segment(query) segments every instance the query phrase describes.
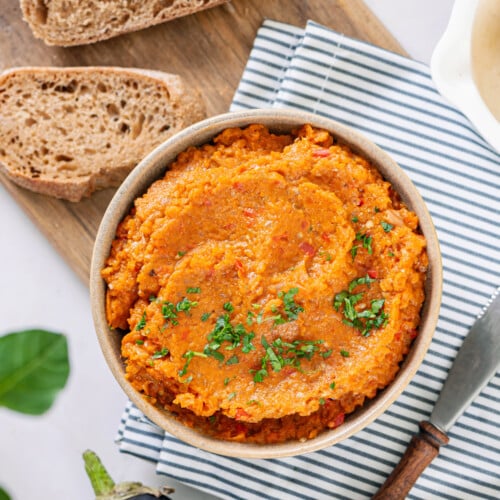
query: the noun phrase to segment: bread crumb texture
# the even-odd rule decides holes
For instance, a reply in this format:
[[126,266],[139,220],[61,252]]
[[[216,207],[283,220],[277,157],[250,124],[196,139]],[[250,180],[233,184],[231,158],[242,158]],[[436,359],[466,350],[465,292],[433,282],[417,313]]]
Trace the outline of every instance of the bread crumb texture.
[[111,68],[25,68],[8,72],[0,77],[0,163],[3,170],[17,183],[32,190],[77,202],[98,188],[117,186],[142,158],[174,133],[205,116],[200,97],[196,92],[187,92],[180,76],[156,72],[157,78],[138,71]]
[[20,0],[24,18],[30,26],[35,36],[44,40],[47,44],[64,46],[84,44],[106,39],[128,32],[138,30],[224,3],[228,0]]

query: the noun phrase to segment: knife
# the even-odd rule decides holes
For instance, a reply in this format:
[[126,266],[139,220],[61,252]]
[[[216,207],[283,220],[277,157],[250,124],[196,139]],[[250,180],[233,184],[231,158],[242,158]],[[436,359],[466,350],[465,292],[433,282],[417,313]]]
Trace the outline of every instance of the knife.
[[404,499],[422,472],[439,453],[440,446],[445,445],[449,442],[447,433],[459,417],[468,407],[500,367],[500,297],[498,289],[484,310],[484,314],[477,319],[465,339],[454,361],[429,420],[420,422],[420,432],[413,437],[404,455],[394,470],[373,498],[373,500],[399,500]]

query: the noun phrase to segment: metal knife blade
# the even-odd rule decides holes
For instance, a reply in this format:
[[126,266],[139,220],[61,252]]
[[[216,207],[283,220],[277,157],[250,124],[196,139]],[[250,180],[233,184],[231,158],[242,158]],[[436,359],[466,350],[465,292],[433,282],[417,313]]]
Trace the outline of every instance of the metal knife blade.
[[458,418],[468,407],[481,391],[490,379],[494,376],[500,365],[500,296],[498,292],[484,313],[474,324],[462,344],[447,377],[429,420],[434,425],[444,432],[448,431]]
[[380,489],[374,496],[372,500],[399,500],[404,498],[420,475],[438,454],[441,445],[446,445],[449,439],[446,433],[459,417],[469,406],[500,367],[500,287],[494,295],[485,309],[484,314],[479,317],[471,328],[457,354],[429,420],[420,423],[420,433],[412,438],[404,456]]

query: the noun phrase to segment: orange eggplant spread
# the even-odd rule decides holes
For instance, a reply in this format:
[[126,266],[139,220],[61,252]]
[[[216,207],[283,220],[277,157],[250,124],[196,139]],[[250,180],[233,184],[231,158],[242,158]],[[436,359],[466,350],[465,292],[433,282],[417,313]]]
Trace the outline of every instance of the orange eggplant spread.
[[219,439],[263,443],[312,438],[324,430],[342,424],[345,416],[392,381],[417,332],[428,263],[425,239],[419,230],[417,216],[407,208],[390,185],[370,163],[336,141],[328,132],[305,125],[288,135],[274,135],[261,125],[252,125],[244,129],[226,129],[210,143],[181,153],[163,178],[152,184],[119,226],[102,275],[107,284],[107,318],[111,327],[124,330],[122,349],[128,381],[152,403],[169,410],[186,425]]

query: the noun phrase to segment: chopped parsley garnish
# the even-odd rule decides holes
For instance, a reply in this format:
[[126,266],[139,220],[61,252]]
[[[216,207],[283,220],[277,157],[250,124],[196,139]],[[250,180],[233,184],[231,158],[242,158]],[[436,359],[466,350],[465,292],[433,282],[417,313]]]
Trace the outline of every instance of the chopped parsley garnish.
[[134,342],[138,345],[142,345],[144,344],[144,340],[142,339],[138,339]]
[[237,392],[231,392],[228,396],[228,400],[230,400],[234,399],[234,398],[237,394]]
[[357,233],[356,235],[356,239],[357,241],[361,241],[362,243],[363,248],[367,249],[368,253],[370,256],[373,252],[372,246],[372,237],[367,235],[368,234]]
[[190,314],[190,310],[198,305],[198,302],[189,300],[186,296],[182,300],[177,303],[176,307],[176,311],[185,313],[188,315]]
[[350,355],[351,354],[347,351],[342,349],[340,351],[341,356],[345,357],[349,357]]
[[153,359],[159,359],[164,357],[168,355],[169,353],[169,352],[168,348],[164,347],[160,350],[155,352],[152,356]]
[[394,226],[391,224],[385,221],[381,221],[381,223],[380,223],[383,229],[386,233],[390,232],[393,228]]
[[367,274],[366,276],[360,277],[355,279],[351,281],[348,287],[348,292],[352,292],[353,289],[359,285],[367,284],[369,287],[372,282],[377,281],[373,278],[369,278],[371,277]]
[[206,312],[201,315],[201,320],[202,322],[206,322],[209,318],[212,313],[210,312]]
[[355,245],[351,248],[350,252],[352,257],[353,262],[355,258],[356,257],[359,246]]
[[231,313],[232,312],[234,311],[234,307],[230,302],[226,302],[223,306],[223,309]]
[[201,288],[199,287],[189,287],[186,289],[186,293],[189,294],[200,294],[201,292]]
[[331,390],[335,389],[336,383],[334,382],[333,381],[330,385],[330,389],[333,389]]
[[296,303],[295,304],[294,296],[298,293],[299,289],[296,287],[292,288],[287,292],[280,291],[277,296],[283,300],[285,314],[287,315],[288,321],[292,321],[297,320],[299,313],[304,312],[304,308]]
[[184,251],[178,251],[177,254],[178,257],[182,257],[188,252]]
[[254,332],[250,332],[243,335],[242,339],[243,343],[242,350],[243,353],[247,353],[251,351],[251,350],[255,350],[255,346],[251,342],[255,336]]
[[250,326],[254,324],[253,323],[256,317],[255,313],[251,312],[253,311],[248,311],[247,314],[246,324]]
[[343,307],[343,323],[349,326],[356,328],[364,336],[368,336],[373,329],[379,329],[387,324],[389,316],[382,310],[385,302],[384,298],[371,300],[370,307],[360,311],[354,307],[363,298],[363,292],[352,294],[353,290],[360,285],[365,285],[369,286],[375,280],[367,275],[355,279],[350,282],[347,290],[344,290],[335,295],[333,302],[334,309],[338,311]]
[[232,355],[226,362],[226,365],[231,365],[239,363],[239,359],[236,355]]
[[320,398],[319,400],[319,404],[323,406],[325,404],[325,400],[324,398]]
[[352,222],[356,223],[360,220],[359,219],[357,216],[353,216],[351,220],[352,220]]
[[207,355],[203,353],[189,350],[183,356],[186,360],[185,364],[182,370],[179,371],[179,376],[184,376],[187,372],[189,365],[191,361],[195,356],[202,357],[207,357]]
[[166,321],[166,326],[170,320],[173,326],[174,325],[178,325],[176,308],[174,304],[171,302],[166,301],[162,304],[162,308],[161,311],[163,316]]
[[135,329],[138,331],[142,330],[146,325],[146,311],[144,311],[141,318],[137,324]]
[[231,379],[228,377],[227,376],[224,380],[224,386],[228,385],[228,383],[229,383]]
[[325,342],[322,340],[296,340],[292,342],[285,342],[279,337],[270,344],[264,336],[261,336],[261,343],[264,348],[265,353],[261,360],[261,370],[251,370],[254,375],[254,382],[262,382],[268,374],[268,365],[270,365],[273,371],[278,372],[286,366],[291,366],[299,370],[303,359],[311,360],[313,356],[317,353],[326,358],[331,354],[331,351],[326,351],[320,352],[320,346]]

